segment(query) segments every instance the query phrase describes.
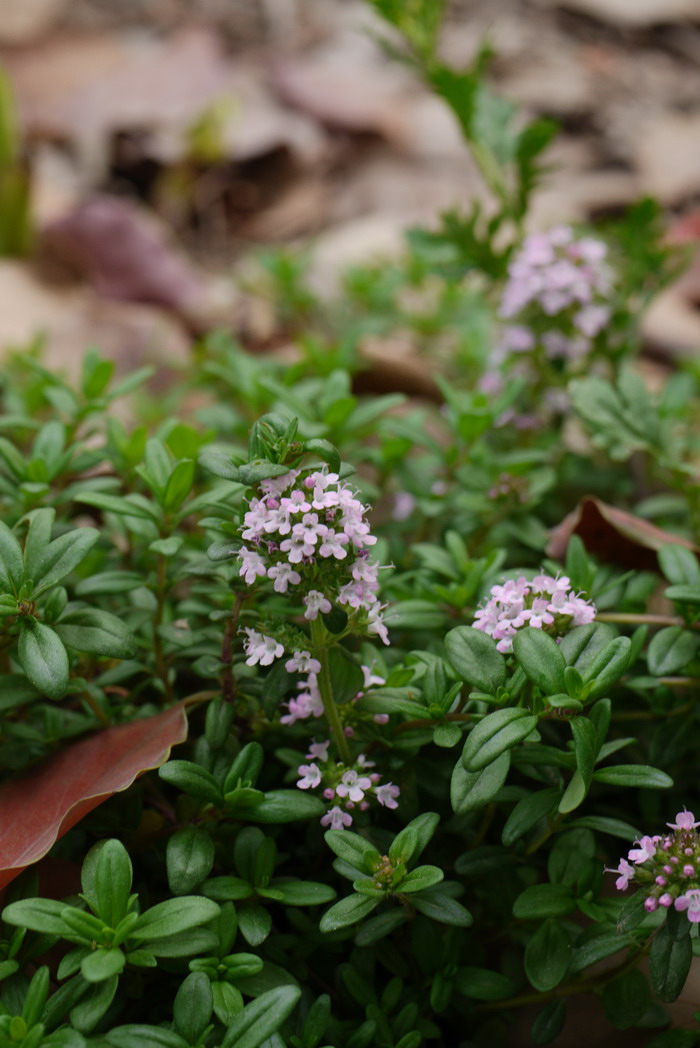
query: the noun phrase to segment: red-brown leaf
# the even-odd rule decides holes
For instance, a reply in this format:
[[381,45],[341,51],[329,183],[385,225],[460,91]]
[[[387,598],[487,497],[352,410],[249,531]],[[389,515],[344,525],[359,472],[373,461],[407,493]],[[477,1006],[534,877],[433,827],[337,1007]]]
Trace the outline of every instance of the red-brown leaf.
[[109,728],[66,748],[43,763],[0,787],[0,890],[25,868],[45,855],[57,840],[92,810],[115,793],[127,789],[142,772],[161,766],[168,757],[172,746],[184,741],[187,736],[187,717],[181,704],[152,717]]
[[570,514],[552,531],[547,551],[549,555],[558,560],[564,560],[569,539],[574,534],[579,535],[588,552],[607,562],[613,562],[621,567],[650,570],[657,570],[656,552],[664,545],[671,543],[683,546],[696,552],[700,550],[686,539],[663,530],[643,519],[616,508],[594,497],[589,496],[583,499],[574,511]]

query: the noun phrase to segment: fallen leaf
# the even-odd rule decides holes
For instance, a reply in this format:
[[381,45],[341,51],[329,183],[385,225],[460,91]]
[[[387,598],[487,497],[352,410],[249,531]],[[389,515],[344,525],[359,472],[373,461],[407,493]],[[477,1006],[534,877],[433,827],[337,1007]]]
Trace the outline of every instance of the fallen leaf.
[[179,704],[155,716],[106,729],[72,745],[18,777],[5,782],[0,788],[0,888],[4,887],[24,869],[44,856],[55,842],[92,810],[115,793],[127,789],[142,772],[161,766],[167,760],[172,746],[184,741],[187,736],[187,720],[183,705]]
[[99,294],[109,298],[158,305],[184,316],[190,315],[203,295],[205,281],[184,256],[169,241],[166,229],[150,213],[121,198],[100,195],[82,202],[69,213],[44,228],[42,235],[42,247],[52,260],[77,273],[89,282]]
[[574,511],[552,530],[547,550],[548,555],[559,561],[564,561],[569,538],[576,533],[583,541],[587,551],[605,561],[616,563],[620,567],[647,570],[656,570],[658,566],[656,553],[663,545],[674,543],[699,553],[699,548],[684,538],[659,528],[643,519],[609,505],[597,498],[589,496],[583,499]]
[[44,33],[52,26],[68,5],[69,0],[23,0],[19,3],[15,0],[0,0],[0,40],[3,44],[20,45],[30,41]]
[[696,0],[538,0],[538,7],[556,7],[575,11],[619,26],[639,27],[663,24],[689,19],[696,22],[700,17],[700,8]]

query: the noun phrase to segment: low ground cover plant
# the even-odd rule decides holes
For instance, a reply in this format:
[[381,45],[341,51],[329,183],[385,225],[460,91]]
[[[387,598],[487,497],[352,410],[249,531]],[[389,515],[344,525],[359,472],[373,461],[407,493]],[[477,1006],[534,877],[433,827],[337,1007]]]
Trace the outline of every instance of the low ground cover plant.
[[[655,1048],[700,1044],[700,1025],[675,1029],[672,1010],[700,948],[700,798],[697,785],[700,592],[697,365],[678,366],[652,394],[639,371],[638,312],[679,263],[660,240],[657,209],[645,200],[613,227],[525,234],[523,223],[551,125],[526,123],[485,85],[485,53],[464,73],[439,62],[437,4],[375,0],[402,51],[453,109],[497,202],[493,211],[446,215],[439,230],[411,232],[404,263],[353,271],[333,309],[298,291],[304,276],[282,257],[266,262],[291,325],[302,325],[297,365],[251,358],[226,335],[212,335],[194,348],[192,369],[161,400],[148,392],[148,369],[117,379],[112,362],[88,351],[76,385],[44,369],[39,346],[11,357],[0,381],[0,889],[0,1045],[109,1048],[446,1048],[556,1042],[566,1028],[568,1000],[587,994],[608,1029],[638,1028]],[[437,373],[442,403],[355,392],[363,334],[403,327]],[[402,310],[402,294],[428,289],[421,311]],[[194,385],[201,407],[184,411]]]

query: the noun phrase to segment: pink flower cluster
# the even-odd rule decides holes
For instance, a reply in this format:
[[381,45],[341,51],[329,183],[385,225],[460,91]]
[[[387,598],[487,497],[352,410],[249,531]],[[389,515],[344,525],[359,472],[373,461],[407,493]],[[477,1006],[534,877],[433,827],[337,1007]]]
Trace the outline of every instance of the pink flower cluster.
[[315,470],[301,479],[301,470],[292,470],[284,475],[261,481],[261,495],[250,500],[241,531],[243,543],[238,552],[240,563],[239,574],[249,586],[264,578],[271,580],[276,593],[287,593],[291,586],[301,599],[305,618],[310,621],[331,611],[333,600],[345,607],[349,614],[357,613],[366,633],[376,635],[386,644],[390,643],[382,614],[384,607],[377,597],[379,564],[370,559],[369,548],[377,542],[366,519],[367,509],[348,485],[340,481],[338,474]]
[[606,261],[607,247],[602,241],[589,237],[578,237],[569,226],[557,226],[547,232],[534,234],[526,238],[520,251],[509,265],[508,275],[499,310],[501,318],[518,320],[504,328],[500,354],[532,352],[540,343],[548,357],[579,360],[589,352],[592,341],[609,321],[611,312],[608,302],[612,286],[612,272]]
[[473,627],[488,634],[498,641],[497,648],[503,654],[512,651],[512,638],[519,629],[526,626],[543,629],[554,636],[560,636],[572,627],[587,624],[594,620],[596,611],[595,606],[570,588],[570,579],[565,576],[555,578],[548,575],[539,575],[531,580],[522,577],[508,580],[502,585],[494,585],[490,591],[490,599],[480,608],[476,610]]
[[693,813],[684,809],[676,815],[676,822],[667,824],[673,832],[665,835],[645,836],[635,842],[636,846],[629,850],[627,858],[621,858],[616,870],[606,870],[618,874],[616,889],[625,891],[631,882],[640,886],[646,891],[645,908],[650,914],[660,906],[667,909],[673,906],[677,911],[686,912],[689,922],[700,923],[700,837],[696,831],[700,823],[696,821]]
[[352,825],[353,819],[351,812],[356,807],[363,811],[370,807],[370,799],[374,798],[382,806],[392,809],[398,808],[399,787],[391,783],[381,783],[381,774],[371,770],[376,765],[361,754],[353,767],[347,768],[341,763],[336,764],[328,759],[329,740],[319,743],[312,743],[305,758],[312,763],[299,765],[297,787],[304,790],[323,787],[323,797],[329,804],[328,812],[320,818],[321,824],[335,830],[344,829]]

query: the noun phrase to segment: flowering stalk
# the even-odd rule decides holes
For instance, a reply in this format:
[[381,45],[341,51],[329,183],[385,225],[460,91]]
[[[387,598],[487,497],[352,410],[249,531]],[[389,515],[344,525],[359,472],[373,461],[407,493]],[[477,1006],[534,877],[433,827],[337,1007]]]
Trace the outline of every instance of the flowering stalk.
[[321,667],[317,675],[317,682],[323,704],[326,719],[338,753],[346,767],[352,765],[352,756],[334,698],[328,662],[328,646],[326,641],[327,633],[321,617],[311,620],[311,638],[316,657]]

